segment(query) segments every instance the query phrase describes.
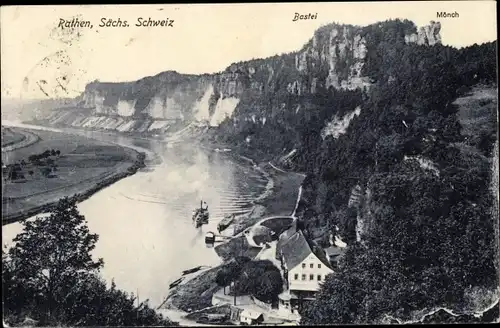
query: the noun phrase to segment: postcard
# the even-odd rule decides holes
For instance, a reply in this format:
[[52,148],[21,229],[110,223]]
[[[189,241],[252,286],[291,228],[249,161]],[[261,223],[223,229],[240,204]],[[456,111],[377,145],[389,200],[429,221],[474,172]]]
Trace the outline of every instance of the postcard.
[[7,326],[134,326],[396,324],[427,323],[499,323],[500,255],[498,208],[498,80],[495,1],[377,2],[7,6],[1,7],[1,99],[3,323]]

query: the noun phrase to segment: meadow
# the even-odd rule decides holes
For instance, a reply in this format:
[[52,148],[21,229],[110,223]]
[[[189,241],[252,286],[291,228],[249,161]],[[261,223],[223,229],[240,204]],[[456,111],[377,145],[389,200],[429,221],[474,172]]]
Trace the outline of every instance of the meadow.
[[[85,194],[118,175],[123,177],[131,173],[131,168],[137,167],[138,153],[131,149],[79,136],[47,131],[29,131],[39,136],[39,141],[29,146],[8,152],[2,152],[2,164],[7,165],[20,165],[21,179],[9,179],[8,172],[2,172],[3,184],[2,207],[2,222],[24,218],[42,210],[46,206],[58,201],[61,197]],[[48,150],[57,150],[60,155],[52,156],[37,162],[30,160],[30,156],[42,154]]]

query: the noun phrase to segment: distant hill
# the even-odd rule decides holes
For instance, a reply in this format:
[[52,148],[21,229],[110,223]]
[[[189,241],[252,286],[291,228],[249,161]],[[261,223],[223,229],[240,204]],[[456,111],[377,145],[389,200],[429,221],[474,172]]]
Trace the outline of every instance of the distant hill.
[[[496,155],[494,145],[497,138],[497,41],[458,49],[441,45],[439,22],[420,28],[408,20],[390,20],[366,26],[331,24],[318,29],[303,48],[293,53],[231,64],[225,71],[209,75],[185,75],[170,71],[129,83],[90,83],[74,107],[57,110],[37,121],[45,124],[114,130],[137,134],[163,134],[171,128],[209,126],[201,136],[205,140],[229,145],[233,150],[257,154],[260,160],[272,160],[283,168],[306,172],[298,213],[310,235],[320,243],[326,243],[330,231],[337,225],[343,239],[348,245],[346,254],[336,273],[327,278],[316,301],[302,312],[303,324],[376,323],[392,317],[402,321],[410,321],[424,312],[442,307],[467,315],[482,311],[493,300],[498,285],[497,250],[498,222],[492,215],[497,195],[491,192],[493,159]],[[439,315],[442,322],[451,316]]]
[[396,25],[402,29],[398,41],[408,44],[435,45],[440,43],[440,24],[435,22],[419,29],[411,22],[405,20],[385,22],[364,27],[348,25],[331,24],[320,28],[303,48],[293,53],[231,64],[223,71],[216,74],[186,75],[171,71],[164,72],[132,82],[118,83],[93,81],[87,85],[82,95],[76,100],[77,104],[72,110],[46,117],[46,123],[62,125],[140,133],[158,133],[166,130],[169,122],[182,122],[186,125],[193,121],[207,122],[210,126],[218,126],[227,116],[239,121],[258,121],[262,124],[283,109],[287,97],[307,97],[331,88],[339,90],[357,90],[369,87],[373,81],[371,74],[378,60],[369,50],[382,40],[383,28],[377,27]]
[[43,119],[49,116],[52,111],[62,107],[73,106],[78,102],[74,99],[69,98],[59,99],[31,99],[27,100],[19,99],[6,99],[2,98],[1,103],[1,109],[2,107],[1,116],[2,120],[15,121],[30,121],[39,119]]

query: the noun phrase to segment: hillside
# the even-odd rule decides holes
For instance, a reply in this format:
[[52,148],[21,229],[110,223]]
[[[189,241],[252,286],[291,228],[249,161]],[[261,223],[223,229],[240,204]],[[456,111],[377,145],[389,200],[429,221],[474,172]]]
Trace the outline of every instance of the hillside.
[[[377,24],[366,27],[348,25],[330,24],[319,29],[303,48],[293,53],[231,64],[223,71],[216,74],[187,75],[169,71],[135,81],[123,83],[90,82],[74,105],[37,119],[47,124],[150,134],[160,134],[167,131],[172,125],[186,125],[193,121],[207,122],[211,126],[219,126],[228,116],[242,122],[258,122],[263,125],[282,111],[289,97],[300,98],[315,95],[329,89],[348,90],[367,88],[371,85],[370,72],[378,59],[371,54],[370,49],[380,41],[381,33],[371,33],[378,29]],[[435,22],[419,29],[409,21],[393,21],[382,23],[390,29],[393,24],[402,27],[400,39],[405,44],[433,45],[440,42],[440,24]]]
[[490,191],[497,120],[496,42],[457,49],[441,45],[439,22],[418,29],[411,21],[392,20],[363,27],[348,25],[331,24],[318,29],[303,48],[294,53],[232,64],[225,71],[212,75],[195,76],[166,72],[131,83],[90,83],[74,108],[61,110],[44,119],[43,123],[144,134],[159,134],[188,126],[202,126],[209,131],[203,134],[204,141],[226,144],[235,150],[258,155],[259,159],[272,159],[282,167],[307,173],[297,215],[304,221],[307,235],[324,243],[330,230],[338,225],[340,234],[349,246],[340,269],[326,280],[319,297],[303,314],[303,323],[316,324],[381,322],[390,316],[402,321],[411,321],[424,312],[441,307],[467,314],[483,311],[497,296],[495,289],[498,285],[495,246],[498,225],[493,214],[496,195]]

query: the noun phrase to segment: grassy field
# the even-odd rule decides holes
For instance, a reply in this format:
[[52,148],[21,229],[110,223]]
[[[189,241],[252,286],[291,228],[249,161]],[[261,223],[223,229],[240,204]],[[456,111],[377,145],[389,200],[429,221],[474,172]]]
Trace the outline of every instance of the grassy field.
[[486,86],[477,86],[471,90],[468,94],[457,99],[454,104],[458,106],[458,117],[463,128],[462,134],[469,137],[471,136],[478,135],[482,132],[487,133],[496,133],[497,98],[497,91],[496,87]]
[[273,193],[258,203],[266,208],[264,215],[267,216],[283,216],[290,215],[293,211],[295,207],[298,195],[298,190],[304,178],[302,174],[291,172],[282,172],[275,169],[267,163],[261,166],[269,173],[274,182]]
[[256,206],[251,214],[239,218],[234,222],[235,226],[235,235],[252,226],[264,217],[275,216],[286,216],[291,215],[295,207],[298,195],[298,190],[304,178],[302,174],[291,172],[282,172],[277,170],[267,163],[264,163],[259,165],[270,177],[273,181],[272,193],[263,199],[256,202]]
[[[24,218],[42,211],[44,207],[58,201],[61,197],[77,195],[84,196],[117,180],[131,173],[138,164],[138,153],[133,150],[78,136],[46,131],[29,131],[39,136],[40,140],[34,144],[8,152],[2,152],[2,162],[7,165],[22,163],[21,168],[24,178],[14,180],[7,178],[6,174],[2,173],[3,180],[2,191],[2,223]],[[47,163],[35,163],[29,160],[29,157],[52,149],[60,151],[59,155],[49,157],[53,163],[50,167]],[[53,166],[57,168],[50,176],[44,175],[44,170]]]
[[492,86],[481,85],[475,87],[466,94],[456,99],[454,103],[457,107],[457,116],[462,127],[461,133],[464,137],[463,141],[458,143],[452,144],[462,152],[468,156],[481,156],[486,162],[491,155],[492,149],[487,145],[495,141],[497,137],[497,88]]

